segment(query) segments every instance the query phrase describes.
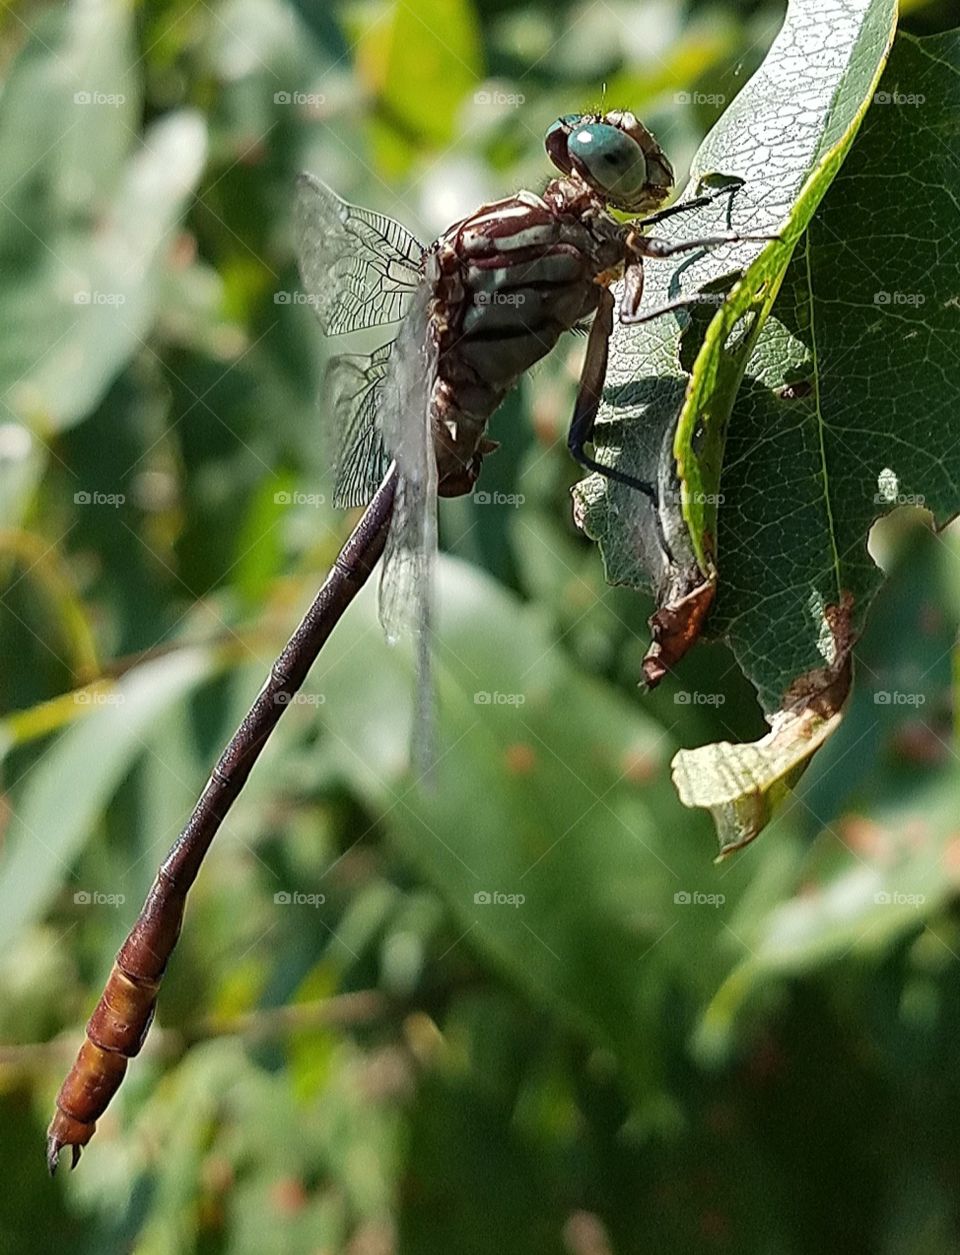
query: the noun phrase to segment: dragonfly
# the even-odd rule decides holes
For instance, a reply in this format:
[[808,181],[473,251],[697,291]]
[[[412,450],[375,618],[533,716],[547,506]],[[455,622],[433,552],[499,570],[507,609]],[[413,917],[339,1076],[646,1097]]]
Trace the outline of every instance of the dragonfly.
[[[546,131],[545,148],[558,172],[539,195],[526,191],[482,206],[425,247],[405,227],[387,216],[348,204],[315,176],[300,176],[295,209],[301,273],[324,332],[333,336],[397,323],[397,335],[372,353],[334,357],[327,372],[335,446],[335,503],[366,508],[301,623],[277,659],[250,710],[224,750],[182,832],[161,867],[127,939],[121,947],[72,1069],[60,1089],[46,1141],[50,1172],[68,1145],[74,1167],[152,1024],[161,979],[179,936],[187,895],[216,834],[270,735],[335,626],[382,556],[379,614],[390,639],[411,631],[417,638],[418,723],[428,724],[429,648],[438,498],[470,493],[495,442],[487,436],[487,422],[518,379],[569,331],[587,330],[587,346],[567,441],[570,454],[584,468],[630,486],[659,508],[656,486],[599,461],[590,451],[605,378],[613,319],[634,324],[704,299],[694,292],[649,310],[642,309],[644,261],[743,240],[776,238],[727,232],[703,238],[672,241],[647,236],[646,228],[711,201],[717,192],[663,208],[675,181],[672,168],[652,133],[629,111],[562,116]],[[610,211],[640,216],[623,222]]]
[[[296,215],[302,280],[327,337],[399,322],[399,334],[370,355],[335,356],[328,371],[335,467],[335,505],[366,505],[389,470],[398,478],[380,585],[380,618],[389,641],[412,634],[418,643],[414,758],[425,777],[432,766],[430,650],[433,574],[437,550],[437,498],[471,493],[485,457],[498,447],[486,434],[489,419],[524,372],[552,350],[564,332],[588,330],[587,349],[568,437],[568,449],[580,466],[636,489],[658,506],[656,486],[597,460],[589,452],[603,387],[615,308],[612,283],[624,279],[618,312],[621,323],[637,323],[706,298],[697,293],[642,312],[644,260],[756,237],[731,233],[677,242],[649,238],[642,231],[660,220],[709,203],[710,195],[660,210],[674,184],[673,169],[651,132],[629,111],[561,117],[547,132],[544,146],[559,172],[540,196],[526,191],[482,206],[425,247],[398,221],[348,203],[319,179],[306,173],[299,179]],[[611,215],[610,208],[649,216],[623,224]],[[668,558],[671,552],[656,514],[657,534]]]

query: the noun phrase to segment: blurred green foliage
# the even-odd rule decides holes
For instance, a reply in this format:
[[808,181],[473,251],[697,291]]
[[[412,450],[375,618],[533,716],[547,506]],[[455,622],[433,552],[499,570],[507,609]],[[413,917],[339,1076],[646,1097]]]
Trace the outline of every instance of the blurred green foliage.
[[[650,603],[603,584],[597,552],[572,527],[568,489],[578,476],[562,448],[581,345],[563,346],[502,407],[482,487],[524,498],[519,508],[444,502],[439,669],[445,768],[437,796],[412,789],[406,773],[411,668],[379,638],[371,589],[347,615],[248,785],[194,890],[153,1033],[75,1173],[46,1178],[42,1140],[56,1091],[119,944],[220,749],[339,547],[349,523],[321,499],[329,486],[315,400],[325,347],[298,296],[289,211],[295,172],[311,168],[351,199],[392,214],[427,238],[480,202],[547,178],[541,131],[556,115],[606,100],[641,112],[682,170],[721,105],[681,103],[677,92],[730,96],[759,63],[781,15],[765,3],[368,3],[322,6],[303,0],[91,0],[6,7],[0,15],[0,311],[0,672],[3,856],[0,866],[0,1249],[21,1252],[567,1252],[941,1253],[958,1249],[960,784],[953,722],[959,543],[898,516],[874,542],[889,576],[857,654],[858,683],[842,728],[814,763],[789,808],[744,856],[715,868],[710,822],[677,802],[667,768],[677,746],[757,736],[764,727],[753,693],[722,646],[702,644],[654,696],[636,692]],[[949,5],[911,6],[917,30],[957,20]]]

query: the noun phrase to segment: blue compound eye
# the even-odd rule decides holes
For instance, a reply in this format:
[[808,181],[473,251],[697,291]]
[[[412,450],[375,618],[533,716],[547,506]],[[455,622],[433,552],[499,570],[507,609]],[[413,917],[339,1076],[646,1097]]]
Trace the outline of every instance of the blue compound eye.
[[571,129],[578,119],[575,115],[568,115],[559,119],[548,128],[545,137],[545,146],[548,154],[555,165],[567,175],[572,171],[567,147],[567,143]]
[[629,199],[643,188],[647,181],[647,165],[643,151],[635,140],[616,127],[601,122],[582,126],[572,132],[567,139],[567,152],[585,172],[594,186],[614,199]]

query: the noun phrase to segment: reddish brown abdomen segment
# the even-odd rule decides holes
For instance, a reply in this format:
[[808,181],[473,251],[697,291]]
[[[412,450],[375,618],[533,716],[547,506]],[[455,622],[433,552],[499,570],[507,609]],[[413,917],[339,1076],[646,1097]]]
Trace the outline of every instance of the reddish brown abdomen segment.
[[86,1038],[56,1098],[56,1110],[47,1132],[47,1163],[53,1174],[62,1147],[72,1146],[72,1166],[76,1166],[82,1146],[87,1144],[95,1132],[97,1119],[101,1116],[123,1079],[128,1060],[139,1053],[151,1024],[163,969],[176,943],[182,921],[186,892],[177,888],[161,868],[136,924],[119,952],[101,998],[86,1027]]

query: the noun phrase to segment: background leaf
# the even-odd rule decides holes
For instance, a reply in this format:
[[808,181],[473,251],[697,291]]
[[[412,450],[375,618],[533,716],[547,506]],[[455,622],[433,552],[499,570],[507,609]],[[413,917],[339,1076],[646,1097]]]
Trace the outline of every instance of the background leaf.
[[[132,9],[118,0],[98,0],[50,15],[18,63],[0,112],[0,163],[8,179],[4,244],[0,259],[6,273],[0,314],[9,330],[0,349],[0,382],[13,414],[45,433],[79,421],[97,402],[120,367],[139,346],[157,302],[158,259],[171,248],[170,235],[202,170],[206,133],[202,116],[189,110],[177,111],[145,130],[140,147],[134,128],[140,111],[141,86],[133,53]],[[43,100],[41,132],[35,128],[37,100]]]
[[21,930],[25,922],[48,904],[77,851],[88,838],[96,821],[118,783],[129,770],[131,757],[143,749],[146,731],[165,706],[179,701],[185,688],[193,687],[209,671],[210,662],[202,656],[182,653],[140,669],[115,686],[94,685],[73,695],[77,704],[90,710],[89,716],[72,725],[33,773],[7,837],[6,855],[0,875],[0,937],[7,942]]

